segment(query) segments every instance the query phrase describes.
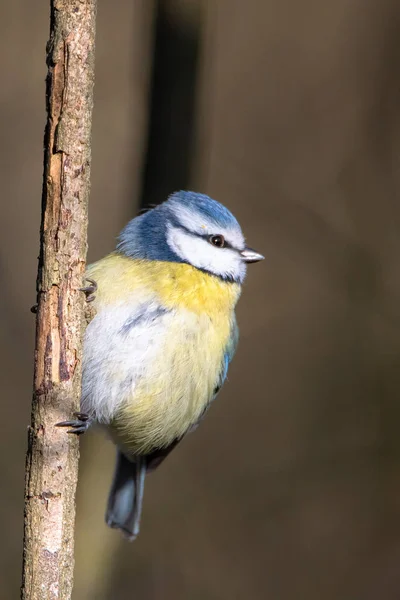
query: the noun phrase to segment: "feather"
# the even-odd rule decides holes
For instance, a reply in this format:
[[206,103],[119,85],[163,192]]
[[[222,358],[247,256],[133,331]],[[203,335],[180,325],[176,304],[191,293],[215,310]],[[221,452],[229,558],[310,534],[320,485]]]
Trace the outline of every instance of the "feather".
[[107,525],[113,528],[119,529],[131,540],[135,539],[139,532],[143,498],[144,484],[146,472],[146,459],[138,456],[135,461],[131,461],[118,450],[114,477],[109,496],[106,514],[106,521]]
[[81,409],[109,427],[112,438],[128,457],[150,453],[156,449],[166,448],[179,439],[199,421],[225,379],[228,365],[233,355],[237,329],[233,311],[241,289],[236,284],[228,283],[184,264],[163,264],[161,268],[158,262],[139,261],[116,255],[112,255],[90,267],[89,275],[99,283],[95,306],[97,313],[87,328],[85,337]]

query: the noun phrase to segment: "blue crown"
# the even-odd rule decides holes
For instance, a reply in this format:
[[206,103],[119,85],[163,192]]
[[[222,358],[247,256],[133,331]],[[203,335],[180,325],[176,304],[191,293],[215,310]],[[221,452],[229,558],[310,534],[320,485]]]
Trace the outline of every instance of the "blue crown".
[[[138,259],[157,260],[173,262],[182,262],[181,258],[171,249],[167,241],[167,225],[171,224],[178,227],[182,227],[178,217],[180,209],[193,211],[193,217],[200,218],[217,228],[236,230],[240,232],[240,226],[236,219],[226,207],[206,195],[189,191],[180,191],[173,194],[163,203],[130,221],[120,234],[117,250],[127,256]],[[198,231],[199,236],[203,233]]]

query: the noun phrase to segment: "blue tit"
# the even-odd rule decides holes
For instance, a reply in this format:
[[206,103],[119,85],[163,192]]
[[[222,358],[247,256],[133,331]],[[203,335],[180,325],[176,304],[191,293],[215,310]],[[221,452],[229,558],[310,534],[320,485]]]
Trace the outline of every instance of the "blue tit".
[[228,367],[236,348],[238,337],[235,309],[246,273],[246,265],[264,259],[262,255],[247,247],[239,223],[227,208],[205,195],[187,191],[172,194],[167,201],[130,221],[120,234],[115,252],[88,267],[86,277],[95,284],[85,290],[96,291],[94,301],[95,315],[87,327],[84,342],[81,411],[74,420],[58,424],[71,427],[72,433],[82,433],[94,422],[106,428],[117,447],[117,462],[106,513],[106,522],[111,527],[119,529],[130,539],[134,539],[139,531],[145,475],[156,468],[187,433],[196,428],[226,379]]

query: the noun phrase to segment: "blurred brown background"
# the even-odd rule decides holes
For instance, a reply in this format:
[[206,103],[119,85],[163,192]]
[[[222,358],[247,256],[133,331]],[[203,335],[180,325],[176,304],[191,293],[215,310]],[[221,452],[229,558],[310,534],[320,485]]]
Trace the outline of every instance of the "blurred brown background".
[[[99,0],[89,260],[97,259],[113,248],[118,231],[143,203],[159,201],[178,188],[195,188],[227,204],[239,218],[250,243],[268,258],[251,269],[239,308],[241,342],[228,382],[206,420],[147,482],[142,534],[132,545],[104,526],[103,516],[114,456],[113,446],[94,433],[83,439],[78,505],[75,600],[262,600],[398,600],[400,596],[400,240],[399,167],[400,145],[400,4],[395,0],[304,0],[159,0]],[[0,338],[2,409],[0,460],[2,486],[0,564],[0,599],[18,599],[21,560],[24,460],[30,409],[34,317],[28,310],[34,302],[39,230],[44,112],[45,46],[48,34],[48,2],[11,1],[0,3],[0,174],[2,185],[0,252]]]

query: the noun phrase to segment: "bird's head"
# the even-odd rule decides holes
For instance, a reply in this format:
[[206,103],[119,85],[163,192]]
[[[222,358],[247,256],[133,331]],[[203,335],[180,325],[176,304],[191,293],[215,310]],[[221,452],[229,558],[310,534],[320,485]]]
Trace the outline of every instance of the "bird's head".
[[257,262],[263,259],[262,255],[247,247],[239,223],[228,209],[216,201],[205,195],[187,191],[180,191],[171,195],[167,201],[129,222],[120,235],[117,250],[131,258],[186,263],[226,280],[241,283],[246,275],[246,263]]

